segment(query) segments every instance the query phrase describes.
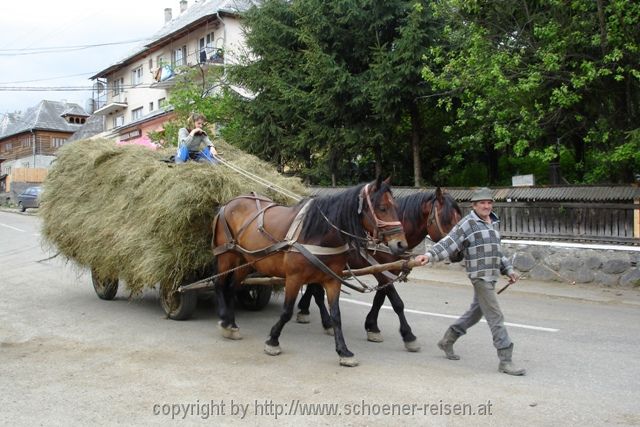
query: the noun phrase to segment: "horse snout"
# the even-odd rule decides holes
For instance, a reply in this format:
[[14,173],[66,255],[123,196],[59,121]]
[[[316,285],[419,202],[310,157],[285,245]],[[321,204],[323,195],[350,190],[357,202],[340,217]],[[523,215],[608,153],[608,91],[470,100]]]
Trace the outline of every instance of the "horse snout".
[[388,245],[391,251],[394,255],[399,255],[403,253],[407,250],[408,246],[406,240],[400,239],[394,239],[389,242]]

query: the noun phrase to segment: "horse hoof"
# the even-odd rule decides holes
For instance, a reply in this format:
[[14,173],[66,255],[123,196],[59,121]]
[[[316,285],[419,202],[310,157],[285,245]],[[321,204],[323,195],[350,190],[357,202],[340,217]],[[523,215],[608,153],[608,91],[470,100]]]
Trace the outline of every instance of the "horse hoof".
[[296,321],[297,323],[306,324],[310,323],[310,315],[306,314],[298,313],[296,317]]
[[334,336],[334,329],[330,327],[331,328],[325,328],[324,330],[325,334],[330,336]]
[[225,327],[223,326],[221,321],[217,323],[220,329],[221,329],[221,333],[222,337],[233,340],[239,340],[243,338],[239,332],[239,328],[235,327]]
[[404,343],[406,350],[410,352],[419,352],[421,349],[421,347],[417,340],[412,340],[414,341],[406,342]]
[[280,355],[282,351],[280,347],[278,346],[272,346],[268,344],[265,344],[264,352],[269,355],[274,356]]
[[340,357],[339,361],[341,366],[350,367],[354,367],[359,365],[359,361],[354,357],[353,356],[351,357]]
[[367,331],[367,340],[371,342],[373,342],[380,343],[384,341],[383,336],[378,332],[373,332]]

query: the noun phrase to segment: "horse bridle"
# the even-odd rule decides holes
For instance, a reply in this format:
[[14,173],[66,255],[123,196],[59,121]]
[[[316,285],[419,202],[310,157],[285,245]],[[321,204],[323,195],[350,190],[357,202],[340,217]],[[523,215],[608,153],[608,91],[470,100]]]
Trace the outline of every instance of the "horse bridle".
[[366,184],[363,188],[359,196],[359,203],[358,214],[363,213],[363,208],[364,200],[366,200],[368,209],[367,210],[372,219],[375,226],[374,229],[373,239],[375,242],[380,241],[386,236],[401,233],[403,230],[401,221],[383,221],[378,218],[375,213],[368,189],[370,184]]
[[437,229],[441,236],[442,237],[443,237],[448,233],[445,233],[441,225],[438,212],[437,203],[437,199],[434,199],[431,211],[427,220],[427,228],[433,224],[434,222],[436,225]]

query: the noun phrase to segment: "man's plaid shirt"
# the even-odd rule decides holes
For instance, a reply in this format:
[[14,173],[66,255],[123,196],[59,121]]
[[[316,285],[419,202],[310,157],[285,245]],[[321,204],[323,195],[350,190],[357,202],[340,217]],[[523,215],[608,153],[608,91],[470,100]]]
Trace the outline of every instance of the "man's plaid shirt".
[[440,261],[459,252],[463,253],[467,272],[470,279],[480,278],[487,281],[497,281],[501,274],[510,274],[514,271],[510,262],[502,253],[500,243],[500,235],[494,227],[499,221],[498,216],[491,212],[492,223],[485,222],[473,210],[459,221],[444,238],[426,251],[432,261]]

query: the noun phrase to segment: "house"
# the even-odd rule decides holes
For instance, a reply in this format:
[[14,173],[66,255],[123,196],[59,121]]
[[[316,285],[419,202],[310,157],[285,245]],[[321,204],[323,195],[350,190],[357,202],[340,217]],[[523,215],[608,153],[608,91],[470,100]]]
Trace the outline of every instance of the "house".
[[93,114],[105,117],[105,130],[122,142],[144,137],[148,132],[162,129],[163,123],[172,118],[172,109],[167,101],[177,73],[183,66],[222,66],[235,61],[244,41],[239,14],[255,4],[250,0],[200,0],[189,6],[186,0],[181,0],[179,16],[173,17],[171,8],[165,9],[165,24],[148,42],[121,60],[91,77],[102,91],[103,99],[98,100],[98,108]]
[[11,174],[12,169],[21,168],[46,168],[55,158],[56,151],[61,146],[85,123],[89,116],[78,104],[44,100],[35,106],[28,109],[23,113],[14,113],[3,116],[0,122],[0,175]]

